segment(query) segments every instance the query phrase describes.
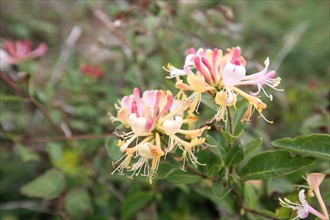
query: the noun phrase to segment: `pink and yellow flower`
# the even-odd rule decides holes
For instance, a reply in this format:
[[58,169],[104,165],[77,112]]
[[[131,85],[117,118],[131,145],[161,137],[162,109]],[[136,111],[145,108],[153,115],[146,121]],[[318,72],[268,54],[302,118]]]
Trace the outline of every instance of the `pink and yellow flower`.
[[[120,136],[124,139],[118,142],[121,151],[125,153],[115,164],[120,163],[113,172],[117,171],[122,175],[124,170],[132,171],[131,177],[141,174],[149,177],[149,181],[151,182],[157,171],[160,159],[167,153],[172,151],[177,146],[183,150],[183,160],[185,161],[185,155],[188,154],[191,161],[195,166],[198,163],[196,157],[192,156],[195,148],[205,143],[205,138],[200,138],[204,130],[210,128],[207,126],[197,129],[190,129],[188,130],[182,129],[183,124],[190,124],[192,119],[184,113],[190,105],[189,101],[178,100],[174,98],[170,91],[156,90],[150,90],[143,92],[142,98],[138,88],[135,88],[132,95],[126,96],[116,105],[117,111],[117,117],[110,116],[111,121],[118,121],[131,130],[131,131]],[[166,147],[162,146],[161,137],[168,138],[168,144]],[[138,158],[136,162],[131,165],[132,159]]]
[[[177,77],[176,87],[183,91],[192,91],[192,95],[188,98],[191,101],[190,112],[197,111],[203,93],[208,93],[215,98],[215,103],[219,105],[219,109],[214,118],[217,122],[221,120],[226,121],[226,117],[227,107],[234,106],[234,108],[239,96],[246,99],[249,105],[242,121],[249,121],[252,114],[255,108],[261,115],[262,110],[266,108],[266,104],[261,101],[257,96],[262,90],[271,101],[273,96],[265,92],[264,86],[266,85],[276,90],[283,91],[276,88],[280,83],[280,77],[275,77],[276,71],[268,71],[269,63],[269,57],[265,61],[265,67],[260,71],[254,74],[246,75],[246,61],[240,54],[241,52],[239,47],[227,49],[225,54],[217,48],[213,50],[200,48],[196,51],[191,48],[186,58],[183,69],[179,69],[169,64],[166,69],[170,74],[169,78]],[[256,86],[258,91],[248,94],[239,88],[243,86]],[[184,83],[181,77],[187,76],[187,83]]]

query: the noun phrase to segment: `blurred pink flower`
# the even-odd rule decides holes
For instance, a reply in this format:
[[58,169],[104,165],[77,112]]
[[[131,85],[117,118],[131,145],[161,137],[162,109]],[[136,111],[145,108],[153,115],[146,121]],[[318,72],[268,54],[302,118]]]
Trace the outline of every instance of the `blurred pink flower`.
[[104,74],[104,72],[99,66],[95,65],[83,64],[80,66],[80,70],[84,75],[91,76],[97,78],[99,78],[103,76]]
[[19,40],[15,41],[9,40],[5,40],[3,45],[3,49],[1,49],[3,54],[6,54],[6,56],[2,56],[3,58],[3,62],[7,64],[18,64],[26,60],[34,59],[34,58],[42,56],[46,53],[47,49],[47,45],[44,43],[39,44],[37,48],[33,50],[32,49],[32,42],[29,40]]

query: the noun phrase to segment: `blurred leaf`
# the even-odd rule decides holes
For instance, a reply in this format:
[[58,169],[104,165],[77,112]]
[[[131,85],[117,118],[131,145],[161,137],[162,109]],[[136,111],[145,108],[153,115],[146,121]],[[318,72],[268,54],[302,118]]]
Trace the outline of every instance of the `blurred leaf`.
[[57,30],[57,26],[52,23],[37,19],[32,19],[26,24],[30,27],[29,28],[35,31],[47,33],[47,34],[51,35],[55,34]]
[[176,170],[180,169],[179,168],[178,166],[172,163],[165,161],[161,163],[160,162],[159,168],[157,172],[157,179],[160,179],[165,178],[169,175]]
[[86,217],[92,213],[93,209],[90,197],[86,189],[71,189],[65,197],[64,204],[66,210],[72,219],[86,219]]
[[78,119],[71,119],[68,123],[70,128],[75,129],[81,131],[87,131],[89,126],[88,127],[88,123],[85,120],[81,119],[82,120]]
[[284,194],[287,193],[294,191],[295,187],[292,183],[291,181],[286,178],[275,178],[271,180],[270,181],[269,185],[270,189],[270,192],[275,192]]
[[215,197],[219,200],[220,200],[226,197],[231,190],[229,183],[226,183],[224,187],[224,185],[223,182],[214,182],[212,186],[212,191]]
[[178,170],[173,172],[165,178],[167,179],[166,180],[174,184],[190,184],[194,183],[199,182],[204,179],[202,177],[191,173],[186,172],[182,170]]
[[243,196],[244,204],[247,208],[254,209],[256,207],[257,203],[257,196],[253,187],[250,183],[246,182],[243,187]]
[[259,148],[260,148],[261,145],[263,141],[263,138],[261,137],[258,138],[253,140],[248,143],[244,146],[244,150],[245,156],[246,156],[254,152]]
[[118,160],[121,156],[123,154],[120,150],[120,149],[117,145],[117,139],[115,139],[115,138],[111,136],[107,138],[105,142],[105,147],[108,154],[110,158],[114,161]]
[[244,153],[243,149],[240,145],[240,144],[235,143],[228,152],[227,154],[225,163],[227,167],[238,164],[240,162],[244,159]]
[[48,200],[56,198],[64,189],[65,187],[65,178],[64,174],[60,171],[56,169],[51,169],[37,178],[23,186],[20,190],[24,195],[32,197],[39,197]]
[[152,30],[152,31],[158,28],[156,27],[159,26],[160,19],[157,17],[151,16],[149,16],[145,18],[144,21],[145,25],[148,30]]
[[62,156],[62,145],[58,143],[54,143],[50,142],[52,143],[48,143],[46,147],[46,151],[47,151],[51,159],[52,160],[57,161],[55,160],[60,160]]
[[79,164],[80,160],[76,152],[74,152],[70,150],[65,150],[64,152],[63,150],[62,157],[58,160],[54,160],[52,161],[54,165],[62,170],[67,174],[72,175],[77,175],[79,172]]
[[330,125],[329,120],[330,122],[330,116],[329,114],[325,115],[319,114],[314,114],[305,119],[300,129],[302,134],[310,134],[312,133],[319,128],[323,127],[327,128],[327,132],[328,131],[330,130]]
[[121,219],[126,220],[124,219],[129,219],[134,216],[134,215],[137,211],[145,206],[148,202],[152,200],[153,196],[154,195],[150,192],[137,192],[139,193],[132,194],[127,197],[123,203],[121,209]]
[[29,148],[20,144],[17,144],[16,146],[19,154],[22,159],[24,162],[35,161],[39,161],[40,159],[39,155]]
[[1,93],[0,94],[0,102],[19,102],[23,100],[22,97],[13,95],[8,95]]
[[326,134],[310,134],[312,135],[304,136],[299,136],[292,139],[293,138],[284,138],[273,141],[272,144],[276,147],[294,152],[300,155],[317,158],[318,159],[326,160],[330,161],[330,135]]
[[286,151],[282,150],[277,150],[275,151],[266,151],[255,156],[251,158],[248,162],[242,169],[240,172],[240,176],[245,180],[259,179],[263,179],[285,175],[291,173],[304,167],[312,164],[316,160],[312,158],[295,157],[291,157],[290,153]]

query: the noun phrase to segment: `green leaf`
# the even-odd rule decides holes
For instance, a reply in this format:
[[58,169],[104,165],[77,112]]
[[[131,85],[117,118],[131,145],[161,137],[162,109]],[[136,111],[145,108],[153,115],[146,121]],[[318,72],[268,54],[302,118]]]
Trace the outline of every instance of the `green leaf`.
[[312,135],[304,136],[299,136],[292,139],[290,138],[284,138],[273,141],[272,144],[273,145],[278,148],[285,149],[303,156],[313,157],[319,159],[326,160],[330,161],[330,135],[326,134],[310,134]]
[[251,209],[255,209],[257,202],[257,196],[253,187],[250,183],[246,182],[243,187],[243,197],[244,203],[246,207]]
[[266,151],[255,156],[251,158],[245,166],[241,169],[240,175],[243,180],[262,179],[281,176],[286,175],[300,169],[304,167],[312,164],[315,160],[314,158],[292,157],[289,152],[282,150],[277,150],[275,151]]
[[108,154],[110,158],[114,161],[118,160],[121,156],[123,154],[120,150],[120,149],[117,145],[117,139],[111,136],[107,138],[105,142],[105,147]]
[[212,186],[212,191],[215,197],[219,200],[220,200],[226,197],[231,190],[230,185],[229,187],[229,183],[226,183],[224,186],[223,182],[214,182]]
[[208,177],[214,176],[218,176],[220,171],[221,171],[224,166],[224,162],[221,158],[214,156],[210,157],[207,163],[206,164],[207,171],[206,173]]
[[232,121],[234,130],[233,135],[234,136],[240,136],[242,134],[245,127],[246,123],[242,123],[241,120],[243,116],[247,109],[247,101],[246,103],[245,100],[241,103],[237,104],[237,109],[233,115]]
[[71,189],[65,197],[64,203],[65,207],[66,210],[72,219],[85,219],[86,217],[87,216],[91,214],[93,210],[90,197],[88,193],[85,189]]
[[54,165],[54,166],[59,168],[67,174],[70,175],[74,176],[78,174],[79,174],[79,168],[80,159],[77,154],[78,153],[71,151],[73,150],[65,150],[64,152],[63,150],[62,157],[58,160],[54,160],[52,161]]
[[165,178],[169,175],[176,170],[180,169],[179,168],[178,166],[172,163],[166,161],[161,163],[160,162],[159,168],[157,172],[157,179],[161,179]]
[[230,150],[228,152],[225,163],[227,167],[238,164],[240,162],[244,159],[244,153],[243,148],[239,145],[241,144],[234,144]]
[[237,135],[232,135],[229,131],[225,130],[221,130],[223,131],[220,131],[220,134],[225,138],[228,143],[232,143],[238,139],[243,132],[243,131]]
[[253,140],[248,143],[244,146],[244,150],[245,156],[246,156],[256,151],[261,145],[263,141],[263,138],[261,137],[258,138]]
[[25,146],[18,144],[16,146],[19,154],[22,159],[24,162],[35,161],[39,161],[40,159],[39,155],[29,148]]
[[198,175],[183,171],[184,170],[178,170],[173,172],[167,176],[166,180],[174,184],[190,184],[202,181],[204,179],[200,176],[198,176]]
[[37,197],[42,198],[48,200],[56,198],[64,189],[65,187],[65,178],[64,174],[60,171],[56,169],[51,169],[37,178],[23,186],[20,190],[22,194],[32,197]]
[[61,159],[63,154],[63,149],[62,151],[63,146],[61,144],[53,142],[49,143],[48,143],[46,147],[46,151],[47,151],[50,157],[51,161],[56,161]]
[[121,209],[121,219],[125,220],[128,219],[129,219],[134,216],[134,215],[137,211],[145,206],[148,202],[152,200],[153,196],[154,195],[150,192],[139,192],[134,194],[133,194],[126,198],[126,199],[123,203]]
[[213,147],[211,147],[209,148],[211,152],[218,156],[222,158],[224,158],[226,154],[226,152],[220,141],[221,140],[216,140],[215,138],[210,135],[206,135],[206,137],[207,141],[205,141]]
[[215,111],[216,113],[219,109],[219,106],[217,105],[216,104],[213,97],[210,97],[209,94],[202,94],[202,97],[201,102],[207,106],[211,109]]

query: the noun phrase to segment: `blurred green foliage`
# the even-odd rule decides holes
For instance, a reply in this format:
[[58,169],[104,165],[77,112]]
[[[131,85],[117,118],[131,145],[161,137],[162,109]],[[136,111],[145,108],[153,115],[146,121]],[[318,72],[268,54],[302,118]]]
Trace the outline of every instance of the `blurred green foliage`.
[[[207,161],[208,166],[199,168],[201,172],[207,171],[210,176],[222,170],[221,177],[227,177],[223,164],[244,164],[259,151],[273,148],[270,142],[277,138],[290,137],[312,133],[329,133],[329,32],[329,1],[168,1],[23,1],[0,1],[0,27],[1,43],[6,39],[30,39],[35,43],[46,42],[49,47],[48,53],[38,60],[28,61],[13,70],[18,86],[41,104],[55,124],[78,139],[63,140],[63,134],[56,132],[40,111],[28,99],[17,94],[1,79],[0,120],[0,163],[0,219],[165,219],[222,219],[227,218],[256,219],[251,213],[240,217],[240,205],[235,203],[235,196],[218,181],[212,186],[210,181],[190,172],[183,172],[175,163],[162,163],[158,172],[159,178],[152,186],[142,178],[129,179],[124,176],[112,175],[112,162],[119,155],[110,148],[115,146],[114,132],[116,127],[108,121],[107,112],[115,113],[114,105],[120,97],[131,93],[133,87],[144,89],[169,89],[176,92],[173,81],[165,79],[166,74],[162,67],[169,63],[181,68],[188,48],[217,47],[224,50],[229,47],[241,46],[244,58],[249,61],[248,72],[254,72],[259,68],[266,57],[270,57],[271,63],[282,80],[281,86],[286,92],[275,92],[273,102],[268,102],[265,116],[275,122],[270,125],[256,118],[247,126],[243,135],[247,142],[244,147],[237,145],[228,154],[237,156],[225,159],[224,143],[236,140],[244,127],[236,126],[235,137],[224,131],[221,135],[210,134],[209,143],[218,147],[197,153],[202,163]],[[313,165],[293,173],[284,178],[276,178],[266,181],[260,186],[245,184],[240,191],[248,208],[271,210],[272,215],[279,206],[277,199],[285,194],[294,194],[293,184],[305,184],[301,176],[310,171],[330,171],[328,162],[316,161]],[[83,75],[80,69],[82,63],[96,64],[106,73],[100,78]],[[82,32],[76,43],[67,44],[68,37],[74,26],[79,26]],[[99,8],[110,18],[110,28],[95,15]],[[29,86],[24,83],[24,78],[16,72],[25,72],[30,75]],[[321,187],[329,194],[329,177]],[[66,50],[70,52],[65,62],[61,63]],[[61,74],[60,80],[50,80],[57,74]],[[210,155],[218,155],[214,161],[209,159]],[[37,188],[44,188],[50,190],[42,193]],[[201,108],[210,112],[202,103]],[[327,205],[330,197],[325,195]],[[201,117],[209,118],[207,113]],[[50,180],[54,185],[48,185]]]

